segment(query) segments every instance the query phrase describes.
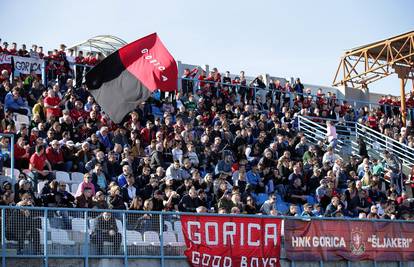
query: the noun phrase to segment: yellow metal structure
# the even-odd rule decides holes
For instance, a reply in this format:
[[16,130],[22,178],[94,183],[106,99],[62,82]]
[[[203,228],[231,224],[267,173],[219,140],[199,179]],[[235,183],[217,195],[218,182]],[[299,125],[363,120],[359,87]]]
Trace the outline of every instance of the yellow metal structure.
[[340,62],[335,75],[333,86],[338,86],[342,85],[357,88],[367,88],[368,84],[396,73],[401,80],[401,99],[402,119],[405,126],[405,84],[408,79],[414,80],[414,30],[403,34],[346,51]]

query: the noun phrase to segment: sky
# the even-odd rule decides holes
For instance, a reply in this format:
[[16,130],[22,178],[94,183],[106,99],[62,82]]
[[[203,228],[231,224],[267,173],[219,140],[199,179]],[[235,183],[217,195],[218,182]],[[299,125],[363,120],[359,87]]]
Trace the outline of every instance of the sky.
[[[400,0],[388,1],[384,0],[312,1],[261,1],[223,0],[195,1],[173,0],[166,1],[98,0],[53,0],[1,0],[2,9],[0,38],[4,41],[21,43],[43,45],[48,50],[55,48],[61,43],[71,45],[97,35],[107,34],[117,36],[128,42],[132,41],[156,31],[173,56],[184,63],[199,65],[209,64],[223,72],[229,70],[232,74],[243,70],[250,76],[266,73],[279,77],[300,77],[303,83],[330,86],[332,82],[341,57],[346,50],[406,32],[414,30],[414,0]],[[399,94],[399,83],[396,77],[390,77],[369,87],[372,92]]]

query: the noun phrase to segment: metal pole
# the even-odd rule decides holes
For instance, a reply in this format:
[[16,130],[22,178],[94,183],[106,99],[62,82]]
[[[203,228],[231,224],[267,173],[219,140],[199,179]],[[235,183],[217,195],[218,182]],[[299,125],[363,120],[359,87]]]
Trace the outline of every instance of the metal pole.
[[5,231],[6,225],[6,221],[5,217],[6,215],[5,208],[2,208],[1,213],[1,219],[2,227],[1,231],[2,245],[2,266],[5,267],[6,267],[6,229]]
[[42,81],[43,85],[47,86],[46,68],[46,62],[47,61],[43,60],[42,67],[41,66],[41,71]]
[[400,87],[401,101],[401,107],[402,123],[405,128],[406,124],[406,107],[405,90],[405,83],[404,78],[400,78],[400,83],[401,89]]
[[14,153],[14,135],[11,135],[11,180],[14,181],[14,160],[15,162]]
[[126,214],[124,211],[122,215],[123,225],[123,236],[124,236],[123,240],[123,244],[124,262],[124,266],[127,267],[128,265],[128,251],[127,244],[126,225],[127,221],[126,218]]
[[44,212],[44,229],[43,234],[44,252],[44,266],[47,267],[48,265],[48,253],[47,249],[48,245],[47,226],[48,218],[48,212],[47,208]]
[[160,234],[160,251],[161,263],[161,267],[163,267],[165,266],[164,251],[164,244],[163,231],[163,227],[164,223],[163,216],[161,213],[159,218]]
[[84,249],[83,247],[84,253],[84,266],[87,267],[88,267],[89,245],[88,235],[89,231],[88,226],[88,213],[86,210],[84,213],[84,219],[85,223],[84,228],[85,233],[84,236]]

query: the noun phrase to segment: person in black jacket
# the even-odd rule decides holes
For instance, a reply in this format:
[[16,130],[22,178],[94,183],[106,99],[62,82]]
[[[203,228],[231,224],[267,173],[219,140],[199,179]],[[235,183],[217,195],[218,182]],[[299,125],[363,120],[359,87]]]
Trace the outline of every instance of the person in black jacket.
[[179,210],[183,212],[196,212],[196,208],[201,205],[199,205],[199,200],[197,196],[197,193],[194,187],[192,187],[187,195],[184,196],[179,204]]
[[[6,225],[7,229],[6,235],[9,240],[17,240],[18,244],[18,254],[21,254],[23,249],[25,240],[28,240],[32,244],[33,254],[37,255],[41,253],[40,244],[40,233],[37,229],[41,229],[41,222],[39,218],[35,218],[31,210],[25,209],[20,209],[18,210],[13,210],[11,214],[8,218],[8,221]],[[29,198],[25,198],[16,205],[18,206],[33,206],[33,201]]]
[[121,189],[121,193],[123,197],[124,203],[125,201],[128,205],[129,206],[130,205],[132,200],[137,196],[139,192],[136,186],[134,176],[131,174],[129,174],[126,179],[127,183]]
[[122,235],[118,231],[115,219],[110,212],[105,212],[101,215],[95,219],[95,229],[91,236],[92,243],[96,245],[97,251],[97,255],[102,255],[104,242],[113,242],[112,249],[113,254],[118,254],[120,245],[122,239]]

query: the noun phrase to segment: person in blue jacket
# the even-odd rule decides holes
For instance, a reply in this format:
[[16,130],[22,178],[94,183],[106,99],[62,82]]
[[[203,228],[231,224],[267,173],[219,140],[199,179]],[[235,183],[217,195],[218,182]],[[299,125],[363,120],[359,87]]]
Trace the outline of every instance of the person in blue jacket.
[[25,115],[27,115],[28,114],[28,110],[26,108],[25,102],[19,94],[19,90],[17,88],[13,88],[11,92],[7,93],[5,99],[5,111],[10,111]]

